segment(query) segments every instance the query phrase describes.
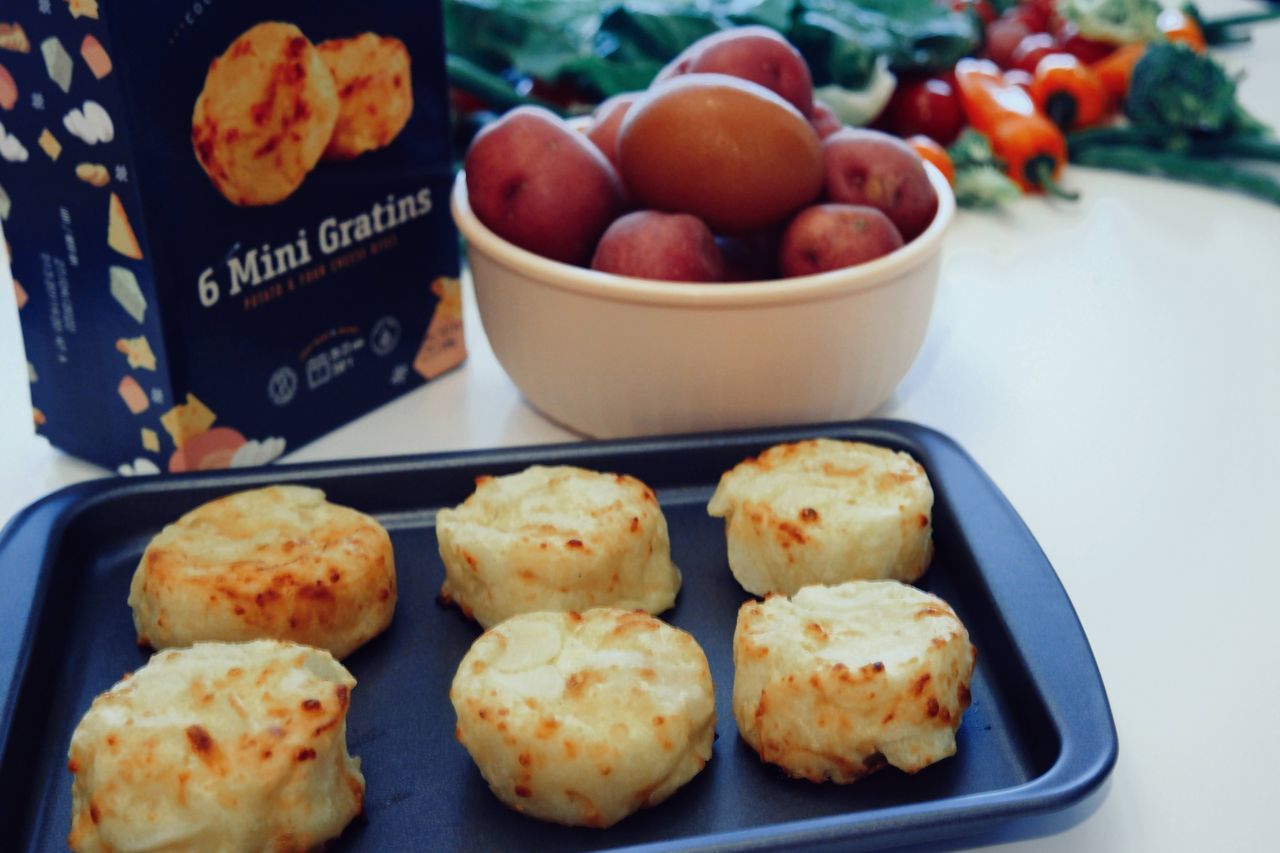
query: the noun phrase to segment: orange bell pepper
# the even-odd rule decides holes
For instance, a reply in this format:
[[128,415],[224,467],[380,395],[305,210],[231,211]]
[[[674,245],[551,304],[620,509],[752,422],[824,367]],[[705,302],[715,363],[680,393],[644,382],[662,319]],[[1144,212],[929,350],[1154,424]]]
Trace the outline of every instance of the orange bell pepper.
[[987,60],[965,58],[956,63],[955,74],[961,104],[969,123],[990,140],[994,153],[1005,163],[1007,174],[1025,191],[1046,192],[1066,198],[1075,198],[1058,187],[1056,179],[1068,157],[1063,133],[1037,109],[1029,93],[1005,81],[998,66]]
[[1203,53],[1206,49],[1206,39],[1197,22],[1177,8],[1169,8],[1161,11],[1157,18],[1157,27],[1168,41],[1187,45],[1197,52]]
[[918,134],[909,137],[904,140],[921,158],[931,163],[940,170],[950,185],[954,185],[955,175],[955,168],[945,148],[928,136]]
[[1143,44],[1128,44],[1120,47],[1108,56],[1094,63],[1090,66],[1108,94],[1114,107],[1122,102],[1127,94],[1134,67],[1145,53],[1147,47]]
[[1063,130],[1087,128],[1098,124],[1106,117],[1109,95],[1103,84],[1089,67],[1071,54],[1062,53],[1045,56],[1037,66],[1031,89],[1031,95],[1038,108]]

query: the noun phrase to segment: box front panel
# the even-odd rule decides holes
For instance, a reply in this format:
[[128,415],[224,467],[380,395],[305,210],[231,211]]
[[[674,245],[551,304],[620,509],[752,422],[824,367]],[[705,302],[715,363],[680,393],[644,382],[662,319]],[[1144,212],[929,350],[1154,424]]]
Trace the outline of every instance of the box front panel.
[[364,2],[218,2],[134,2],[116,7],[112,33],[129,47],[125,80],[143,174],[141,178],[177,402],[164,424],[169,470],[262,463],[460,362],[462,356],[457,243],[447,206],[451,169],[440,13],[438,3]]

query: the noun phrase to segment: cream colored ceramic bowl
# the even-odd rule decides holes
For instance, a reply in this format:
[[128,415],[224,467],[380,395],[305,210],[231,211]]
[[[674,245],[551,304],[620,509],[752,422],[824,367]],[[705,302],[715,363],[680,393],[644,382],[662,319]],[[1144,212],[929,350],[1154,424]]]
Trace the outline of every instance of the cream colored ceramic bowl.
[[940,171],[926,164],[940,202],[935,219],[921,236],[891,254],[862,265],[817,275],[761,282],[717,284],[664,282],[616,276],[549,260],[512,245],[481,224],[469,206],[464,173],[458,174],[452,196],[452,212],[468,248],[467,254],[483,327],[499,362],[531,404],[558,423],[595,437],[618,437],[838,420],[866,416],[886,400],[910,367],[924,339],[937,287],[942,239],[955,211],[954,195]]

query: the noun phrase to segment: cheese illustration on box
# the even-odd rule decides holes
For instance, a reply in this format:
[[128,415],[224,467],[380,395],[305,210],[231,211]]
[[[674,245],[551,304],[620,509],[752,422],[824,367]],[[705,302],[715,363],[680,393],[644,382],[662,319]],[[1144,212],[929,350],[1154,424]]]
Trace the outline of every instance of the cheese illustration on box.
[[135,275],[129,269],[118,266],[110,266],[108,270],[111,296],[136,322],[144,324],[147,306],[147,302]]
[[465,358],[465,345],[463,339],[462,308],[460,283],[457,279],[441,277],[432,283],[432,291],[440,301],[415,358],[414,367],[419,374],[428,379],[432,379],[460,363]]
[[185,404],[177,405],[161,416],[161,423],[172,439],[176,447],[181,449],[188,440],[207,431],[216,420],[216,415],[196,397],[188,392]]
[[110,181],[109,173],[104,165],[87,162],[78,163],[75,170],[76,177],[92,186],[99,187],[106,186]]
[[82,41],[80,51],[82,57],[93,75],[100,80],[110,74],[113,66],[109,56],[99,41],[91,34],[87,34]]
[[86,100],[81,107],[68,111],[62,120],[67,132],[89,145],[110,142],[114,137],[114,125],[107,111],[95,101]]
[[457,235],[448,210],[453,168],[441,3],[369,0],[356,4],[319,4],[305,0],[221,0],[194,4],[157,0],[56,0],[6,7],[0,29],[0,157],[6,165],[0,210],[15,248],[14,277],[28,283],[20,316],[29,359],[44,381],[32,386],[33,405],[48,416],[37,427],[53,444],[122,472],[145,473],[262,464],[450,370],[464,360]]
[[48,76],[64,93],[69,92],[72,84],[73,64],[71,57],[57,37],[50,37],[41,42],[41,52],[43,56]]
[[134,338],[120,339],[116,341],[116,349],[126,356],[130,368],[137,368],[155,372],[157,364],[155,356],[145,336],[139,336]]
[[30,42],[21,24],[17,23],[0,23],[0,50],[4,50],[24,54],[30,52]]
[[62,150],[62,146],[52,132],[46,128],[42,130],[37,142],[41,148],[51,160],[56,161],[60,155]]
[[117,388],[118,394],[133,415],[137,415],[147,410],[150,404],[147,394],[137,381],[132,376],[126,375],[120,381]]
[[108,245],[117,252],[129,258],[140,260],[144,257],[139,244],[119,196],[115,193],[111,193],[108,221]]
[[98,0],[65,0],[69,8],[71,15],[75,18],[86,17],[94,19],[98,19],[99,15]]
[[12,75],[4,65],[0,64],[0,107],[7,111],[15,108],[19,97],[19,93],[16,82]]
[[[13,163],[25,162],[30,154],[18,138],[5,130],[3,124],[0,124],[0,155],[5,161]],[[8,199],[6,194],[4,201],[5,206],[2,211],[3,217],[7,219],[8,213]]]
[[122,476],[138,476],[153,475],[161,473],[161,469],[150,459],[146,457],[136,457],[133,461],[120,464],[117,468],[117,472]]

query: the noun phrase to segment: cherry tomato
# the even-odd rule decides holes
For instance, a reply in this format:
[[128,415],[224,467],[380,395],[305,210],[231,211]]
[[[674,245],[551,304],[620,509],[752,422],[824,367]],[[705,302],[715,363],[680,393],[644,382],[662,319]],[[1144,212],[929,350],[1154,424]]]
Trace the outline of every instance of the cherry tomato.
[[967,12],[972,11],[984,25],[993,22],[996,17],[995,9],[988,0],[951,0],[948,7],[954,12]]
[[1090,39],[1080,35],[1079,30],[1073,22],[1061,20],[1055,29],[1054,33],[1060,46],[1061,51],[1072,55],[1086,64],[1091,64],[1107,57],[1118,47],[1111,43]]
[[889,131],[901,137],[920,135],[927,136],[944,145],[950,144],[963,128],[965,121],[962,109],[953,87],[946,80],[934,77],[920,80],[906,81],[899,85],[886,109],[884,124]]
[[1019,21],[1025,25],[1030,33],[1046,32],[1050,24],[1050,16],[1042,9],[1030,2],[1010,7],[1003,13],[1001,17]]
[[1047,33],[1034,33],[1025,37],[1014,50],[1012,58],[1012,67],[1034,74],[1039,61],[1046,56],[1053,53],[1061,52],[1056,40]]
[[1012,67],[1013,53],[1024,38],[1031,34],[1031,30],[1023,21],[1006,15],[995,20],[985,28],[985,55],[1002,68]]
[[1048,31],[1057,18],[1056,0],[1023,0],[1017,8],[1019,12],[1032,28],[1033,32],[1043,32]]
[[459,115],[465,115],[490,108],[489,104],[480,98],[462,89],[451,86],[449,90],[450,104]]

